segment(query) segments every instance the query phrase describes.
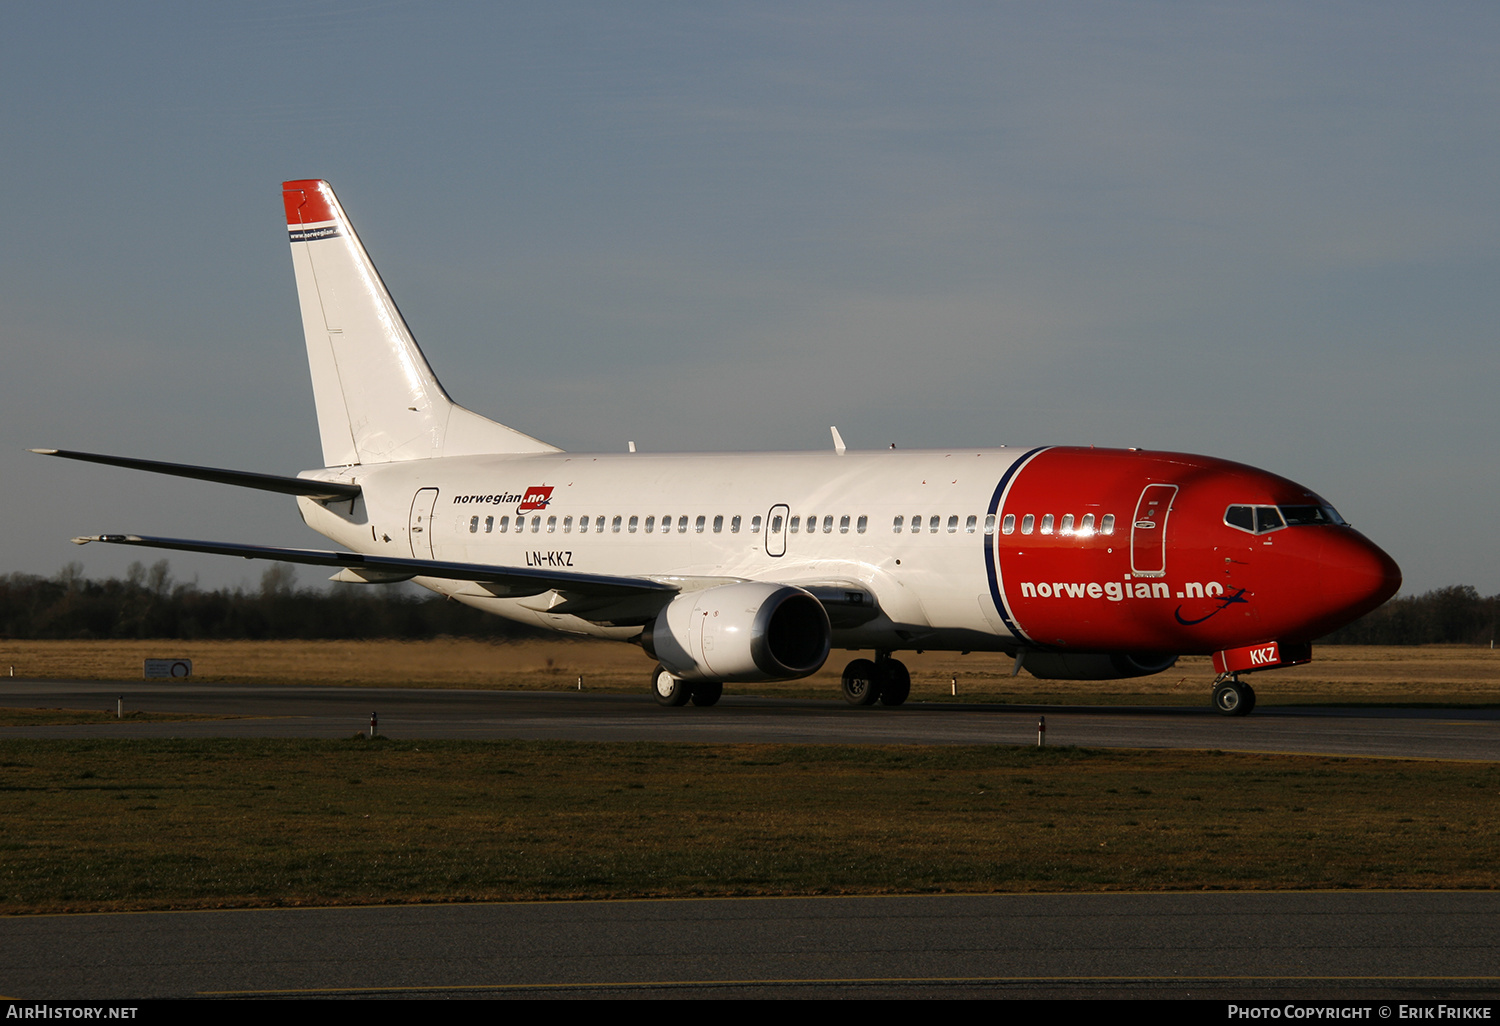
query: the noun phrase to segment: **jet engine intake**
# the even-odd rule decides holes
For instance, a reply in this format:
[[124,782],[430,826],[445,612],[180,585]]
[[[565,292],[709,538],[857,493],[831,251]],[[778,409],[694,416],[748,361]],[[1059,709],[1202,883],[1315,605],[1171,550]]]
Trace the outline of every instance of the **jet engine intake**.
[[830,620],[821,603],[810,593],[794,586],[748,582],[720,586],[677,596],[646,628],[641,639],[643,648],[674,675],[685,680],[744,682],[796,679],[816,672],[825,662],[831,647]]

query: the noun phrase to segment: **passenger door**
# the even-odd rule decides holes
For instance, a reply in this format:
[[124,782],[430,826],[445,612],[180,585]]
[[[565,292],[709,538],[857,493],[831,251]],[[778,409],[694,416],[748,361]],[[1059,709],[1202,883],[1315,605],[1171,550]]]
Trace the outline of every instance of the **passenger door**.
[[1131,549],[1132,571],[1136,577],[1165,577],[1166,533],[1172,503],[1179,486],[1167,484],[1151,484],[1142,491],[1137,505],[1131,531]]
[[414,558],[433,559],[432,521],[438,496],[438,488],[423,488],[416,493],[410,510],[409,536],[412,555]]

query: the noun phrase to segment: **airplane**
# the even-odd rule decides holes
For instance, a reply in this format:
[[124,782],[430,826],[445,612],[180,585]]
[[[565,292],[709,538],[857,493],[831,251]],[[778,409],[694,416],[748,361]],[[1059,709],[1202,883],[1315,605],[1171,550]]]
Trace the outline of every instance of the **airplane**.
[[832,451],[727,453],[570,453],[463,408],[440,385],[327,181],[283,182],[283,198],[325,466],[287,477],[54,449],[38,453],[294,495],[304,522],[345,549],[325,551],[118,534],[73,539],[335,567],[334,581],[373,584],[406,581],[515,621],[567,634],[634,642],[656,663],[649,689],[662,706],[712,706],[728,684],[803,678],[821,669],[834,648],[874,654],[850,660],[841,677],[842,696],[853,705],[900,706],[910,695],[910,674],[896,653],[929,650],[1005,652],[1020,670],[1045,679],[1106,680],[1162,673],[1186,653],[1213,656],[1212,707],[1227,716],[1249,714],[1256,692],[1241,675],[1308,662],[1313,641],[1385,602],[1402,583],[1396,562],[1353,528],[1320,495],[1282,477],[1241,464],[1199,455],[1073,445],[968,449],[853,451],[832,427]]

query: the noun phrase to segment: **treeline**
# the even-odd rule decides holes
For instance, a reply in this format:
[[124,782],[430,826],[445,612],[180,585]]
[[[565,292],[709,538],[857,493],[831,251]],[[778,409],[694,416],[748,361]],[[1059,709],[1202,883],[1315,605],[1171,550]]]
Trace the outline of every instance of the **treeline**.
[[1481,597],[1475,587],[1463,585],[1433,590],[1419,596],[1394,598],[1362,618],[1322,639],[1322,643],[1386,645],[1453,644],[1488,645],[1496,639],[1500,618],[1500,596]]
[[[415,594],[390,586],[343,585],[325,591],[296,588],[296,570],[288,564],[274,563],[263,573],[259,590],[225,589],[210,591],[172,580],[168,560],[148,567],[134,562],[123,579],[87,580],[75,562],[50,579],[26,574],[0,575],[0,637],[16,639],[346,639],[378,638],[416,640],[447,636],[494,640],[538,636],[544,633],[431,594]],[[1482,598],[1473,586],[1453,586],[1391,601],[1357,621],[1320,640],[1325,644],[1411,645],[1439,643],[1487,645],[1496,638],[1500,620],[1500,595]]]
[[168,561],[162,560],[148,568],[134,562],[123,579],[86,580],[79,564],[71,563],[52,579],[26,574],[0,575],[0,637],[15,639],[358,639],[377,638],[414,640],[453,636],[493,640],[537,636],[540,632],[429,593],[411,594],[396,586],[338,585],[326,591],[296,588],[296,569],[287,564],[274,564],[263,574],[258,592],[242,589],[200,590],[195,584],[173,582]]

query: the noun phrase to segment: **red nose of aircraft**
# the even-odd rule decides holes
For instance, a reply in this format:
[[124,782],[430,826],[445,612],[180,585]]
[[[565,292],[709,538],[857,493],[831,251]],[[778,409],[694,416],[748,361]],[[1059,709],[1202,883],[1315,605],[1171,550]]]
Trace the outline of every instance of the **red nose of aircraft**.
[[1399,590],[1402,580],[1400,568],[1389,555],[1352,529],[1322,532],[1317,562],[1320,568],[1319,600],[1325,611],[1323,620],[1331,630],[1350,622],[1382,604]]

